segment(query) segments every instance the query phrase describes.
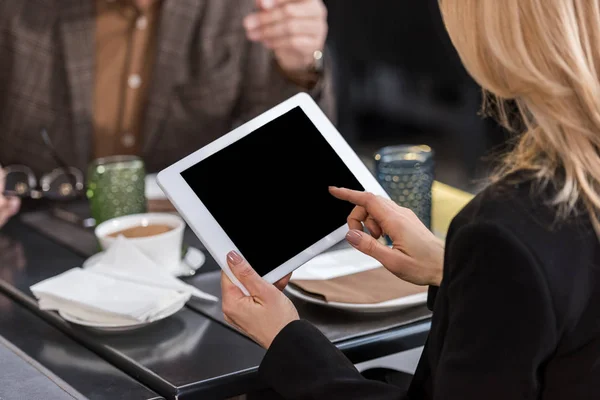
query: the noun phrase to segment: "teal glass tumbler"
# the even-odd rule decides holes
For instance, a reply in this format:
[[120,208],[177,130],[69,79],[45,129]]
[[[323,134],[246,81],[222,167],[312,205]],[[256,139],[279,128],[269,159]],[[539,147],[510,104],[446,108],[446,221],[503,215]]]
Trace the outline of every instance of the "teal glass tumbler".
[[375,155],[375,170],[376,178],[392,199],[398,205],[411,209],[430,230],[431,228],[432,202],[432,187],[434,180],[434,151],[427,145],[399,145],[382,148]]

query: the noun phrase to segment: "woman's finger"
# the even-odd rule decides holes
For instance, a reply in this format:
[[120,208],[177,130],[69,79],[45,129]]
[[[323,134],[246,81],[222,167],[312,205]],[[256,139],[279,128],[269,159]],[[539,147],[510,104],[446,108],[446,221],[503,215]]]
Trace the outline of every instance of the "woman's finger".
[[319,20],[309,19],[295,19],[291,20],[259,27],[259,28],[247,30],[247,35],[250,40],[258,41],[259,40],[271,40],[288,37],[299,36],[314,36],[319,38],[323,35],[322,28],[323,23]]
[[358,206],[365,207],[370,200],[371,202],[374,195],[368,192],[354,190],[345,188],[333,187],[329,187],[329,190],[332,195],[338,199],[350,202]]
[[236,286],[225,273],[224,271],[221,271],[221,288],[223,304],[227,301],[236,301],[244,297],[246,297],[239,287]]
[[384,245],[366,233],[356,230],[350,230],[346,236],[347,241],[354,247],[363,253],[368,255],[376,259],[385,267],[389,269],[399,263],[398,262],[399,258],[407,257],[400,252]]
[[265,291],[266,287],[270,286],[267,282],[263,280],[243,257],[238,253],[234,251],[227,254],[227,262],[232,272],[240,282],[249,292],[251,296],[260,296]]
[[305,35],[295,35],[291,36],[286,36],[262,40],[262,43],[268,48],[275,51],[282,51],[287,50],[306,55],[307,60],[312,57],[314,50],[320,46],[318,42],[314,37]]
[[[366,210],[368,214],[381,223],[391,216],[389,212],[390,208],[387,199],[368,192],[364,192],[343,188],[330,187],[329,190],[332,195],[338,199],[346,201],[362,207]],[[395,207],[400,207],[395,205]]]
[[294,2],[286,1],[284,2],[278,2],[270,7],[266,7],[261,11],[251,14],[244,19],[244,26],[249,30],[259,28],[257,27],[273,24],[293,18],[325,18],[326,10],[323,5],[316,1],[306,2]]
[[372,237],[376,238],[377,239],[381,237],[383,233],[382,229],[379,225],[376,220],[375,221],[372,217],[368,217],[365,221],[365,225],[366,227],[369,231]]
[[222,310],[225,321],[237,330],[241,331],[240,327],[235,323],[231,316],[240,311],[239,308],[243,306],[243,302],[246,297],[243,293],[229,278],[222,270],[221,275],[222,305]]
[[367,210],[360,206],[356,206],[351,212],[347,218],[347,222],[350,228],[351,229],[363,230],[363,223],[367,220],[368,216]]
[[292,274],[290,273],[275,283],[274,286],[281,291],[283,291],[289,282],[291,278]]

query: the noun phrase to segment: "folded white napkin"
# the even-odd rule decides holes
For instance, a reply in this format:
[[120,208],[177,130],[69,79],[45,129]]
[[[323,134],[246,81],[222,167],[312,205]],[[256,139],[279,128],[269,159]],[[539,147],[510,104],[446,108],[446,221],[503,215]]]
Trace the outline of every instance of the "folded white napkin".
[[181,281],[159,266],[124,237],[119,237],[111,247],[102,255],[98,261],[84,269],[76,268],[36,284],[30,288],[38,300],[40,308],[46,310],[55,310],[81,320],[100,326],[121,326],[153,321],[161,319],[182,308],[192,295],[205,300],[217,301],[217,298]]
[[131,323],[151,321],[156,317],[163,314],[165,310],[172,309],[175,305],[184,303],[189,300],[190,294],[136,283],[77,268],[74,268],[64,273],[41,282],[30,288],[38,300],[41,309],[63,311],[83,320],[94,322],[119,323]]
[[348,248],[339,250],[323,253],[315,257],[293,272],[291,280],[326,280],[370,270],[381,267],[381,264],[373,258],[353,248]]
[[197,298],[217,302],[218,298],[212,295],[206,293],[174,277],[166,270],[158,265],[124,237],[120,235],[115,242],[102,256],[95,264],[86,268],[86,270],[120,279],[151,286],[159,288],[170,289],[183,293],[188,293]]

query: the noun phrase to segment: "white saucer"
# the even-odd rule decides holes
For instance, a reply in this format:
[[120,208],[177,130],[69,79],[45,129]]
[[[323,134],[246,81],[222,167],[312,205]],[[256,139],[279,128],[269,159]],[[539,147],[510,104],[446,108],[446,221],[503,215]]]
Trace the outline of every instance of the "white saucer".
[[[189,247],[184,257],[179,264],[174,270],[173,276],[178,277],[188,277],[193,276],[196,272],[205,262],[206,257],[203,252],[198,249],[193,247]],[[89,267],[97,263],[104,253],[103,251],[89,257],[83,264],[83,268]]]
[[285,290],[291,295],[307,302],[310,303],[327,307],[337,309],[353,312],[368,313],[381,313],[397,311],[426,303],[427,299],[427,292],[412,295],[379,303],[367,304],[359,304],[332,302],[328,302],[321,298],[306,294],[290,285],[288,285]]
[[110,333],[115,332],[121,332],[134,330],[142,328],[154,323],[160,321],[173,315],[182,309],[185,305],[186,301],[176,303],[176,304],[151,320],[137,323],[127,324],[110,324],[94,322],[83,320],[59,309],[58,313],[65,321],[93,330]]

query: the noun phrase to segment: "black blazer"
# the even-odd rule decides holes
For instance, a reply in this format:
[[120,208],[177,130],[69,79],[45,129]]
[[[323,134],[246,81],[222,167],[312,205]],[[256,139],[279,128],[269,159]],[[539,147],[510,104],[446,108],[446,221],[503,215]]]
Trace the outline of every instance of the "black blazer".
[[600,244],[586,214],[557,223],[553,210],[545,205],[545,194],[535,195],[531,184],[511,185],[504,183],[489,188],[473,200],[453,221],[447,239],[443,280],[441,287],[430,289],[429,302],[434,311],[431,332],[408,394],[393,386],[364,379],[347,359],[315,328],[305,321],[292,322],[277,336],[260,366],[260,377],[285,399],[405,399],[508,400],[531,399],[556,400],[600,399]]

